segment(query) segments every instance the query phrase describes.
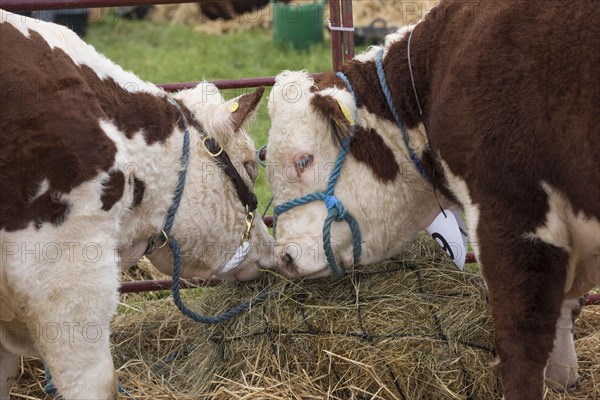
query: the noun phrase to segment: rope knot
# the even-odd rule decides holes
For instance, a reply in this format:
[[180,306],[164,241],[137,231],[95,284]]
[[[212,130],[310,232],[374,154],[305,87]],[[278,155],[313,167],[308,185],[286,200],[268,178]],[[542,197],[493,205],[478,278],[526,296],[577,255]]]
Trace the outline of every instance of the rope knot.
[[343,205],[335,195],[329,195],[331,196],[326,196],[324,200],[327,208],[330,214],[334,217],[335,221],[339,222],[344,220],[347,214],[347,212]]

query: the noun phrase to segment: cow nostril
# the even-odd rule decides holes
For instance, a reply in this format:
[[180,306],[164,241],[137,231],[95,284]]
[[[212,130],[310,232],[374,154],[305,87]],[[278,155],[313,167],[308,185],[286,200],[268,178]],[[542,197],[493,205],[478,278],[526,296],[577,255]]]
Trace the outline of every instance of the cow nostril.
[[580,377],[578,373],[575,373],[575,381],[572,383],[568,384],[567,389],[566,387],[567,392],[570,392],[576,390],[580,385],[580,381],[579,383]]
[[293,258],[287,253],[285,253],[279,257],[279,268],[289,273],[294,273],[296,269],[296,267]]

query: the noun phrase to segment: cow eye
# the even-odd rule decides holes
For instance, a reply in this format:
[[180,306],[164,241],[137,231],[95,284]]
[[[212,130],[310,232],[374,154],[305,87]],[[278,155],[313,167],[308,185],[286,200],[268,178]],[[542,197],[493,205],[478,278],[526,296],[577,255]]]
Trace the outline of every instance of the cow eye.
[[302,174],[303,174],[305,170],[311,166],[312,166],[314,160],[314,156],[310,154],[303,154],[298,156],[294,157],[294,161],[296,172],[299,178]]
[[253,161],[249,161],[244,163],[244,167],[248,175],[253,183],[255,182],[257,177],[258,171],[258,166],[257,162]]

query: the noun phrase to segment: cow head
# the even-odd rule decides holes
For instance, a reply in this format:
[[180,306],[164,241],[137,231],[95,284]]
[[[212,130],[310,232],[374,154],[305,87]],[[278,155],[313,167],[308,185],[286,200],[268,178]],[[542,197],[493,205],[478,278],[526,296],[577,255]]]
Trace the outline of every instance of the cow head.
[[[259,267],[270,267],[273,262],[273,240],[257,211],[253,213],[252,227],[250,231],[251,243],[250,251],[240,266],[224,274],[223,268],[239,247],[248,223],[248,214],[239,196],[235,185],[213,155],[190,122],[191,137],[190,160],[185,188],[172,231],[172,235],[178,242],[183,257],[182,276],[208,278],[214,275],[245,280],[257,277]],[[252,120],[263,93],[263,89],[225,101],[214,85],[205,82],[192,89],[180,92],[174,96],[193,114],[194,119],[200,123],[209,137],[215,139],[229,157],[238,174],[251,192],[258,172],[257,158],[253,141],[245,131]],[[173,255],[167,246],[152,253],[150,259],[161,271],[171,273],[173,264]]]
[[[272,123],[267,151],[267,169],[275,206],[314,192],[324,192],[344,139],[352,135],[349,152],[335,188],[335,195],[358,222],[362,237],[362,254],[360,260],[353,260],[353,244],[351,230],[346,222],[333,222],[331,230],[331,242],[336,261],[346,269],[358,261],[363,264],[377,262],[396,254],[434,219],[439,210],[431,187],[416,171],[410,160],[398,129],[393,122],[380,118],[363,108],[359,109],[356,127],[352,128],[356,106],[352,95],[333,73],[323,76],[316,82],[304,72],[285,71],[278,76],[269,104],[269,111]],[[280,269],[290,277],[306,276],[319,277],[330,274],[323,247],[323,229],[328,210],[322,201],[315,201],[278,214],[276,232],[276,255]]]

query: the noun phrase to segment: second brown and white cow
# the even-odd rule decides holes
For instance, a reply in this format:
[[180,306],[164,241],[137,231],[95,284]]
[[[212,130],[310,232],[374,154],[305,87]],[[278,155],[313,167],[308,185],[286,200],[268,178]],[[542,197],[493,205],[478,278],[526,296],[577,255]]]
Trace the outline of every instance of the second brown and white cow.
[[[182,276],[206,278],[226,272],[237,279],[249,279],[257,275],[259,266],[270,266],[273,241],[258,215],[250,225],[256,204],[252,189],[257,172],[257,161],[253,143],[245,130],[261,98],[262,89],[225,102],[214,85],[205,83],[172,96],[115,65],[64,27],[27,18],[0,10],[0,73],[2,96],[0,104],[0,398],[7,399],[20,356],[41,356],[51,372],[56,387],[64,399],[112,399],[117,395],[117,382],[109,347],[109,323],[117,308],[120,268],[134,263],[155,244],[157,248],[166,239],[161,232],[166,230],[170,239],[179,246],[182,258]],[[173,270],[173,255],[168,246],[149,254],[152,263],[167,274]],[[241,263],[228,263],[243,239],[250,252]]]
[[[314,80],[305,72],[284,72],[278,76],[269,106],[272,123],[266,157],[277,217],[276,253],[281,271],[292,277],[319,277],[331,274],[323,237],[330,234],[333,264],[344,267],[377,262],[396,254],[435,218],[441,207],[461,205],[468,221],[469,234],[489,289],[501,375],[506,399],[542,400],[544,377],[557,388],[573,388],[579,376],[572,336],[572,310],[577,308],[578,297],[600,283],[600,170],[600,3],[592,1],[567,2],[545,1],[518,2],[508,1],[481,2],[443,1],[418,24],[387,37],[384,46],[372,48],[344,65],[340,74],[328,73]],[[345,144],[349,152],[333,191],[324,194],[332,176],[333,165]],[[360,236],[349,228],[350,214],[360,229]],[[342,221],[328,225],[331,217]],[[406,127],[406,140],[400,127]]]

